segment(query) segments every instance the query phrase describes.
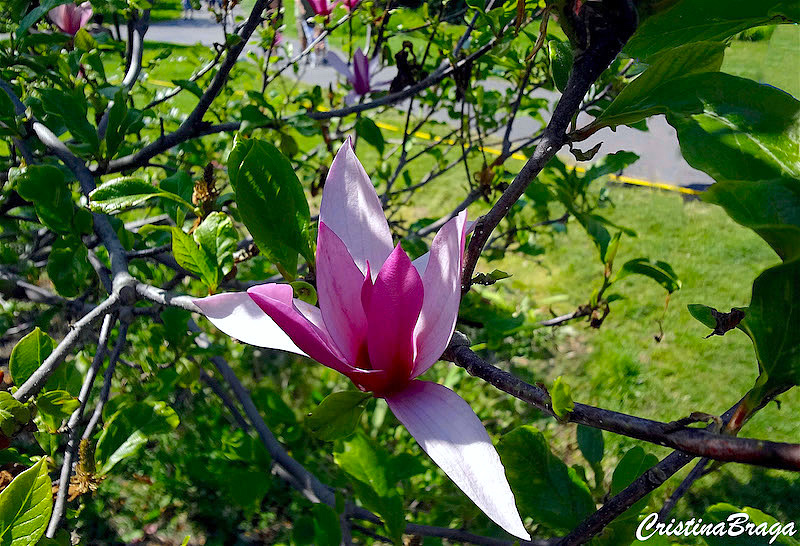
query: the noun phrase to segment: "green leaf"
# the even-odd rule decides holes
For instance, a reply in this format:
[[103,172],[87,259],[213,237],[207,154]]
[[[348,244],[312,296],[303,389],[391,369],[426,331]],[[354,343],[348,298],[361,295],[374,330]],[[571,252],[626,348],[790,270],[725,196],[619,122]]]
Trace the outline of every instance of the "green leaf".
[[41,393],[36,397],[37,417],[42,419],[50,433],[56,433],[64,420],[69,418],[73,411],[78,408],[80,404],[79,400],[66,391],[62,390],[51,390]]
[[139,402],[123,407],[112,416],[105,424],[97,443],[95,454],[99,474],[105,475],[121,460],[137,453],[151,437],[169,432],[175,429],[179,423],[179,417],[172,408],[162,402]]
[[795,0],[760,0],[755,2],[751,0],[682,0],[671,8],[650,17],[643,22],[629,41],[624,51],[633,57],[646,58],[665,49],[674,48],[691,42],[706,41],[722,42],[731,36],[749,28],[766,24],[800,20],[800,10]]
[[697,320],[709,328],[716,328],[717,322],[712,313],[712,308],[708,306],[700,304],[689,304],[687,307],[691,315]]
[[329,506],[321,503],[317,503],[312,507],[314,536],[314,544],[321,546],[338,546],[341,542],[341,531],[338,514]]
[[0,428],[5,436],[10,437],[22,426],[29,422],[31,417],[29,408],[25,405],[18,401],[7,391],[0,391]]
[[571,397],[570,388],[568,384],[559,375],[555,380],[553,385],[550,390],[551,401],[552,409],[558,418],[563,418],[571,412],[574,408],[574,403]]
[[297,255],[301,254],[311,263],[314,259],[310,244],[310,215],[304,192],[290,162],[272,144],[256,139],[238,140],[228,158],[228,171],[242,220],[252,235],[257,246],[268,259],[281,265],[292,275],[297,270]]
[[136,131],[143,125],[142,121],[143,117],[142,113],[137,110],[132,109],[128,109],[126,101],[127,96],[124,90],[120,89],[114,96],[113,103],[109,109],[108,121],[105,135],[106,149],[106,158],[110,160],[114,157],[120,146],[124,140],[125,135]]
[[59,234],[68,234],[72,229],[73,207],[72,194],[61,170],[53,166],[45,165],[35,165],[9,170],[9,179],[16,187],[17,193],[24,199],[33,203],[37,215],[43,224]]
[[611,236],[609,232],[605,227],[599,216],[592,214],[581,213],[576,215],[576,218],[583,227],[598,249],[599,255],[602,262],[606,264],[606,256],[609,245],[611,242]]
[[207,256],[207,261],[215,266],[213,276],[205,280],[207,285],[215,289],[225,276],[233,269],[234,263],[233,255],[238,243],[238,236],[230,217],[221,212],[212,212],[203,221],[194,232],[193,236],[199,247]]
[[78,237],[60,237],[53,243],[51,252],[48,258],[46,270],[58,293],[63,296],[69,298],[75,297],[79,294],[81,289],[89,278],[92,268],[88,261],[88,250]]
[[196,82],[190,80],[180,79],[173,79],[172,82],[175,85],[183,89],[187,90],[199,98],[201,98],[203,94],[202,90]]
[[548,51],[550,62],[550,72],[555,86],[558,91],[563,92],[565,88],[571,69],[573,61],[573,55],[571,46],[568,42],[564,42],[557,40],[550,40],[548,43]]
[[585,459],[592,465],[598,464],[602,461],[604,454],[604,440],[602,430],[582,425],[577,425],[577,439],[578,445]]
[[385,142],[381,131],[370,117],[360,117],[357,122],[355,128],[358,136],[364,139],[369,144],[375,148],[382,157],[385,147]]
[[720,205],[734,221],[753,230],[767,242],[785,262],[800,257],[800,180],[785,178],[783,179],[752,181],[725,181],[714,184],[703,194],[703,200]]
[[47,471],[46,458],[42,458],[32,467],[15,477],[11,483],[0,493],[0,544],[14,546],[33,546],[43,536],[49,521],[52,510],[52,496],[51,483]]
[[350,435],[354,432],[362,414],[371,395],[360,391],[345,391],[329,394],[306,420],[306,424],[313,434],[325,441],[330,441]]
[[179,265],[188,271],[198,276],[205,285],[212,289],[216,287],[218,278],[218,270],[217,265],[212,256],[208,255],[195,241],[192,237],[187,234],[181,229],[173,226],[170,230],[172,237],[172,251],[175,258]]
[[104,183],[89,194],[90,208],[95,211],[111,214],[140,205],[151,198],[158,197],[170,200],[187,207],[190,211],[195,207],[178,195],[155,187],[149,183],[135,177],[120,177]]
[[[745,532],[735,536],[726,535],[722,536],[703,536],[703,540],[710,546],[749,546],[760,542],[765,544],[769,543],[784,546],[797,546],[800,542],[791,536],[789,532],[797,532],[793,524],[790,529],[788,521],[782,524],[773,517],[755,508],[747,507],[742,509],[726,503],[720,503],[708,507],[703,515],[704,522],[716,524],[726,521],[726,529],[731,525],[728,518],[734,514],[746,514],[747,520],[742,516],[736,519],[743,529],[749,523],[753,523],[757,530],[759,526],[766,531],[758,537]],[[768,534],[765,532],[771,529],[775,532]],[[775,536],[774,542],[771,536]]]
[[[654,455],[646,452],[639,446],[635,446],[626,452],[618,464],[612,476],[611,491],[612,496],[616,495],[631,484],[633,481],[659,462],[658,458]],[[628,511],[628,513],[639,512],[646,506],[649,499],[649,494],[635,503]]]
[[607,155],[587,169],[581,178],[584,185],[604,176],[611,174],[619,173],[629,166],[636,162],[639,158],[638,154],[628,151],[619,151]]
[[776,88],[746,79],[719,73],[708,73],[683,78],[680,85],[673,88],[672,92],[682,95],[692,93],[701,101],[701,108],[695,112],[667,110],[667,120],[677,131],[683,156],[690,165],[709,174],[716,180],[761,180],[784,177],[800,178],[800,102],[790,95]]
[[26,33],[30,26],[36,22],[48,12],[52,9],[60,5],[72,2],[74,0],[44,0],[35,8],[30,11],[21,21],[16,31],[16,37],[19,39]]
[[582,479],[551,452],[544,437],[534,426],[524,426],[516,429],[502,437],[497,447],[521,513],[533,517],[535,521],[553,530],[570,530],[587,516],[595,511],[595,505],[588,487]]
[[364,506],[380,515],[391,538],[398,541],[402,535],[405,527],[405,517],[402,499],[396,490],[388,469],[392,467],[391,460],[387,452],[373,445],[370,439],[360,432],[344,443],[342,451],[334,452],[334,460],[344,471],[354,479],[353,485],[357,495],[362,502]]
[[800,260],[795,260],[766,270],[754,280],[750,305],[745,311],[745,317],[738,326],[742,330],[752,339],[760,370],[765,373],[772,384],[785,384],[796,385],[800,384],[800,330],[797,326],[800,322]]
[[[680,86],[680,82],[689,75],[707,72],[717,72],[722,64],[725,44],[702,42],[682,46],[669,51],[652,59],[650,66],[640,75],[623,89],[614,100],[592,125],[603,127],[634,123],[655,114],[664,113],[667,109],[688,110],[697,110],[701,108],[701,104],[690,89]],[[685,90],[685,94],[679,94],[671,90],[675,87]]]
[[52,88],[41,88],[37,91],[41,94],[43,108],[47,114],[62,121],[76,142],[82,145],[88,145],[91,151],[97,151],[99,147],[99,139],[96,129],[87,119],[87,102],[82,87],[78,86],[74,90],[67,92]]
[[657,261],[653,263],[647,258],[637,258],[628,261],[622,266],[616,275],[614,282],[634,274],[648,277],[655,281],[671,294],[681,288],[681,282],[670,265],[662,261]]
[[81,50],[88,52],[96,48],[97,46],[97,42],[85,28],[80,28],[75,35],[73,40],[75,47]]
[[25,336],[14,346],[9,359],[9,373],[16,386],[21,386],[42,363],[49,356],[53,349],[53,339],[47,334],[36,327],[33,331]]
[[316,290],[314,286],[304,281],[294,281],[290,283],[293,289],[293,297],[312,305],[317,305],[318,298]]

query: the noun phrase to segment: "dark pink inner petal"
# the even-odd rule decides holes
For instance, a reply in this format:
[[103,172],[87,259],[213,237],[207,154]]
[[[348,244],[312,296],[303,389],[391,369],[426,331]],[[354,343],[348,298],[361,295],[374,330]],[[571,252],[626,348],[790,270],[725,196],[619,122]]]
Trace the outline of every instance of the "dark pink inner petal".
[[325,326],[333,341],[349,364],[359,367],[367,367],[368,362],[361,361],[366,355],[367,323],[365,314],[361,304],[362,287],[365,281],[365,276],[356,265],[342,240],[322,221],[319,226],[317,253],[317,287],[320,309]]
[[368,331],[368,350],[372,369],[385,370],[389,375],[389,383],[385,388],[392,390],[402,388],[408,383],[413,366],[414,352],[413,332],[422,307],[424,291],[422,281],[419,274],[399,244],[385,262],[379,272],[368,296],[369,305],[367,309]]
[[360,95],[367,94],[370,90],[370,84],[369,63],[367,58],[360,48],[355,51],[353,59],[354,67],[354,73],[353,84],[355,92]]

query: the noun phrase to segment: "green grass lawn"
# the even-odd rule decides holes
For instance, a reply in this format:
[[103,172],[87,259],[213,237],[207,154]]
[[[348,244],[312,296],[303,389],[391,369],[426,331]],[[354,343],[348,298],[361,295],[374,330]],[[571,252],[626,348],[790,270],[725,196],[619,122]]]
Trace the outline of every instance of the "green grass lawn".
[[772,85],[787,91],[796,97],[800,97],[800,69],[798,69],[798,55],[800,55],[800,25],[778,25],[769,41],[733,41],[726,51],[722,70],[729,73]]
[[[547,357],[515,356],[513,365],[534,380],[549,383],[557,376],[563,376],[571,387],[575,400],[652,419],[671,421],[697,411],[720,415],[749,389],[758,372],[751,344],[741,331],[707,339],[708,330],[689,315],[686,304],[703,303],[724,310],[749,303],[751,282],[761,270],[779,261],[762,239],[731,221],[721,209],[695,200],[686,202],[676,194],[611,186],[610,197],[615,206],[602,212],[614,221],[638,231],[638,238],[624,237],[616,263],[640,256],[670,262],[684,283],[682,289],[673,295],[664,316],[665,291],[647,279],[632,276],[617,290],[626,298],[613,304],[611,314],[599,331],[580,321],[543,336]],[[544,257],[534,258],[511,254],[499,261],[479,264],[479,271],[505,270],[514,276],[491,288],[513,305],[539,308],[544,319],[550,310],[563,314],[586,302],[601,273],[595,248],[577,224],[569,223],[565,233],[555,233]],[[757,507],[781,520],[796,517],[798,474],[729,464],[697,484],[678,506],[678,512],[688,517],[701,515],[703,507],[718,502]],[[741,433],[746,436],[783,441],[798,441],[797,409],[800,405],[800,393],[796,390],[781,396],[782,408],[773,403],[756,416]],[[465,189],[463,168],[458,167],[415,196],[408,216],[435,216],[446,211],[462,199]],[[494,419],[491,400],[500,396],[465,374],[440,364],[431,373],[433,378],[454,382],[468,401],[481,400],[476,409],[484,419]],[[558,454],[569,463],[581,462],[576,450],[574,426],[561,425],[517,404],[518,413],[545,430]],[[187,77],[198,64],[203,48],[173,47],[175,54],[152,73],[150,78],[167,80]],[[615,461],[631,445],[640,445],[662,457],[670,450],[606,433],[608,459],[605,465],[609,476]],[[736,57],[774,44],[734,42],[724,69],[733,72],[744,68]],[[369,173],[376,167],[377,156],[363,144],[358,151]],[[675,477],[650,501],[655,506],[679,484]],[[182,111],[192,107],[196,98],[184,91],[177,105]],[[430,166],[420,162],[411,168],[412,180],[420,179]],[[242,78],[234,83],[236,89],[252,88],[258,83]],[[473,219],[487,209],[485,203],[469,209]],[[796,35],[797,27],[781,27],[774,36],[785,41],[783,28]],[[400,113],[382,115],[380,119],[396,124]],[[655,341],[662,316],[663,340]],[[148,55],[163,47],[153,45]],[[785,56],[792,48],[782,45]]]

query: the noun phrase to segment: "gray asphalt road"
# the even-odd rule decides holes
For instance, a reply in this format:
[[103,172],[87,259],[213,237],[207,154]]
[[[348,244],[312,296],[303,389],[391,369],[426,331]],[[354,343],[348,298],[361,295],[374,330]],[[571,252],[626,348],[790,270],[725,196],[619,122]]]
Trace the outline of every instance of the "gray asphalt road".
[[[689,166],[681,155],[676,133],[661,115],[648,119],[648,132],[622,127],[614,131],[607,129],[601,130],[578,147],[583,150],[588,150],[599,142],[603,143],[598,157],[621,150],[634,151],[641,158],[625,171],[626,176],[682,186],[701,187],[714,182],[708,175]],[[184,44],[200,43],[206,45],[223,41],[223,33],[220,26],[204,14],[197,14],[193,20],[176,20],[152,24],[146,36],[147,40]],[[297,75],[304,83],[326,85],[336,79],[338,75],[333,69],[323,66],[317,66],[311,69],[303,70]],[[512,133],[512,138],[521,138],[534,133],[539,127],[539,122],[521,115],[515,122]],[[557,98],[557,94],[542,92],[541,96],[551,101],[551,108]],[[495,88],[502,87],[505,83],[492,81],[486,85]],[[567,153],[561,157],[565,160],[575,164],[574,157]],[[587,116],[578,121],[585,122],[591,119]],[[288,77],[294,77],[287,71]]]

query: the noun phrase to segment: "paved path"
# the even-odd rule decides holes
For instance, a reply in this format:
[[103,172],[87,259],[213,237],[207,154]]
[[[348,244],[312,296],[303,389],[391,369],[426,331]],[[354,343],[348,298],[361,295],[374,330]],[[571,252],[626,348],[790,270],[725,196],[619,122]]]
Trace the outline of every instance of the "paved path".
[[[708,175],[689,166],[681,155],[675,130],[667,124],[663,115],[647,119],[649,131],[644,132],[626,127],[619,127],[616,132],[606,129],[600,131],[577,147],[586,151],[600,141],[603,145],[597,157],[621,150],[634,151],[641,158],[624,172],[627,176],[657,182],[700,188],[714,182]],[[147,40],[184,44],[200,44],[209,45],[223,41],[223,34],[220,26],[214,22],[204,13],[191,20],[166,21],[152,24],[146,36]],[[302,70],[297,76],[305,83],[326,86],[337,78],[337,73],[329,67],[319,66],[309,70]],[[517,119],[513,128],[512,137],[523,137],[532,134],[540,127],[540,123],[523,115]],[[546,98],[553,104],[558,94],[538,91],[537,95]],[[499,81],[491,81],[485,84],[492,88],[502,88],[506,83]],[[575,162],[568,152],[563,157],[566,161]],[[285,75],[293,77],[288,70]],[[580,121],[589,120],[588,116]],[[443,116],[442,121],[449,119]]]

